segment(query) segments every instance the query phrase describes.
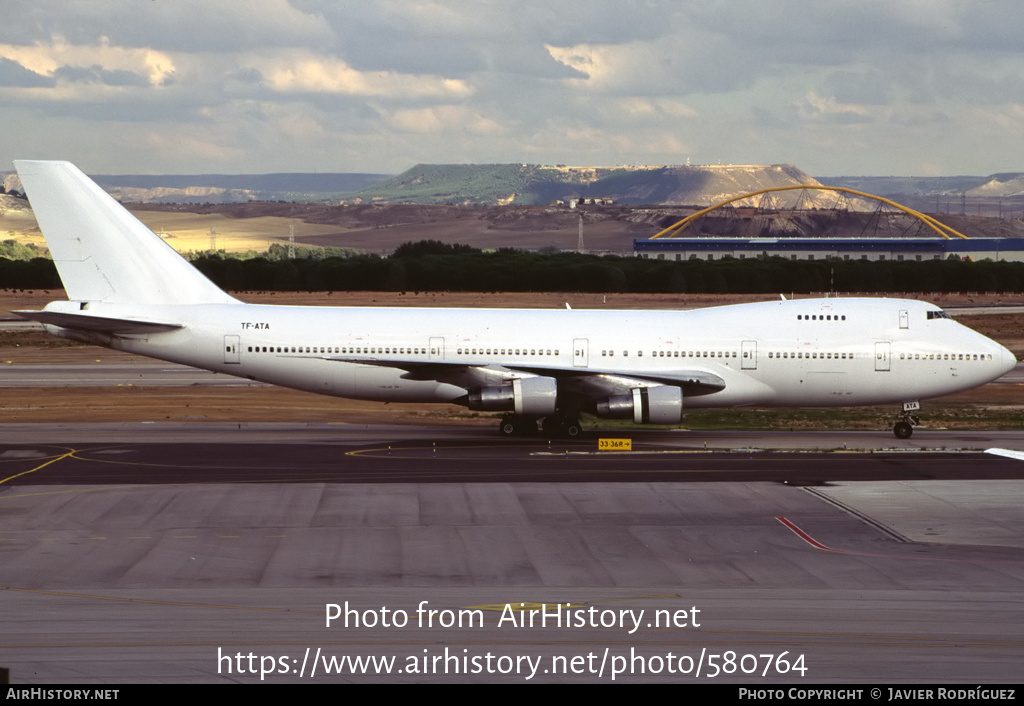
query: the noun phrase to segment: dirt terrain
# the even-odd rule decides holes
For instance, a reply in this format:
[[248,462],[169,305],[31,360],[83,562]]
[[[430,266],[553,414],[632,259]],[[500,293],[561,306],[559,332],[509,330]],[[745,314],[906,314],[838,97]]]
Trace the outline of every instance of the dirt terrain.
[[[295,225],[295,240],[298,245],[350,248],[371,253],[387,254],[403,243],[427,240],[464,244],[481,249],[509,247],[534,250],[576,250],[578,245],[580,212],[561,208],[533,207],[475,207],[432,205],[381,205],[329,206],[310,204],[249,203],[210,206],[132,205],[132,211],[152,229],[173,221],[171,213],[183,223],[219,218],[223,228],[237,233],[249,227],[257,249],[265,249],[266,245],[259,246],[259,240],[281,242],[289,236],[287,221]],[[587,251],[601,253],[632,253],[633,239],[648,237],[659,231],[662,218],[671,223],[675,211],[668,209],[653,218],[633,217],[634,208],[595,209],[584,214],[584,240]],[[192,224],[189,231],[202,235],[209,230]],[[677,220],[688,212],[678,210]],[[176,234],[172,226],[163,230]]]
[[[118,387],[8,388],[1,390],[0,422],[81,422],[85,408],[91,421],[174,421],[404,423],[444,422],[492,426],[497,415],[471,412],[453,405],[412,405],[354,401],[259,385],[245,385],[238,387]],[[566,301],[574,308],[665,309],[711,306],[765,299],[751,295],[655,295],[551,293],[516,294],[430,293],[410,294],[370,292],[323,294],[264,292],[248,292],[235,295],[252,303],[352,306],[512,307],[564,308]],[[883,429],[890,425],[895,409],[884,407],[841,412],[794,410],[703,410],[689,413],[683,423],[690,427],[727,426],[766,428],[858,428]],[[925,403],[925,418],[933,425],[969,428],[1014,428],[1024,424],[1024,385],[996,384]],[[0,365],[11,366],[28,363],[79,363],[138,360],[136,356],[54,338],[37,328],[11,328],[0,321]],[[1019,357],[1024,356],[1024,315],[1001,314],[961,317],[962,322],[1008,346]],[[62,291],[35,290],[22,292],[0,291],[0,311],[40,308],[48,301],[65,298]],[[971,306],[1022,303],[999,295],[937,295],[923,298],[943,306]]]
[[[330,206],[315,204],[248,203],[210,206],[132,205],[135,215],[155,229],[167,218],[156,214],[174,212],[180,217],[237,219],[250,226],[253,238],[281,242],[283,224],[287,218],[302,224],[296,226],[296,242],[303,245],[342,247],[386,255],[403,243],[430,239],[488,249],[507,247],[535,250],[577,250],[580,217],[583,221],[584,250],[594,253],[631,254],[634,239],[649,237],[697,210],[694,206],[597,206],[574,211],[564,207],[531,206],[483,207],[402,204]],[[812,211],[758,213],[750,209],[724,209],[697,221],[685,234],[695,236],[703,233],[736,237],[780,236],[877,237],[935,237],[935,233],[912,217],[892,213],[880,218],[874,212]],[[970,237],[1024,237],[1024,220],[941,214],[938,219]],[[210,247],[200,239],[210,229],[193,225],[189,232],[200,233],[199,249]],[[234,232],[243,232],[246,226],[223,226]]]
[[[583,221],[584,250],[599,254],[632,254],[634,239],[647,238],[697,210],[688,206],[589,206],[580,210],[549,206],[471,206],[392,204],[331,205],[294,203],[252,202],[215,205],[127,204],[133,214],[180,252],[203,251],[214,248],[228,252],[266,251],[270,246],[287,244],[292,235],[299,246],[346,248],[367,253],[388,254],[404,243],[426,240],[468,245],[481,249],[512,248],[553,251],[578,250],[580,217]],[[903,216],[878,216],[872,212],[819,211],[759,212],[752,209],[724,209],[698,220],[685,235],[712,234],[737,237],[779,236],[880,237],[934,236],[934,232]],[[0,232],[20,243],[46,248],[32,213],[23,202],[7,197],[0,205]],[[939,219],[969,236],[1024,237],[1024,219],[939,215]]]

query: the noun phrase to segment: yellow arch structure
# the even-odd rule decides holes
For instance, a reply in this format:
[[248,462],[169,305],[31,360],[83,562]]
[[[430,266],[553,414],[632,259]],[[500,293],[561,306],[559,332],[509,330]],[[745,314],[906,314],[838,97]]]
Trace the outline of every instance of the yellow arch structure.
[[880,196],[870,194],[843,187],[835,187],[820,185],[795,185],[793,186],[773,187],[751,192],[728,199],[690,215],[654,235],[651,239],[656,239],[665,236],[673,237],[678,235],[697,219],[711,212],[729,204],[766,193],[810,189],[843,193],[877,201],[895,208],[907,214],[917,218],[945,239],[949,239],[953,236],[969,240],[967,236],[942,223],[930,216],[912,209]]

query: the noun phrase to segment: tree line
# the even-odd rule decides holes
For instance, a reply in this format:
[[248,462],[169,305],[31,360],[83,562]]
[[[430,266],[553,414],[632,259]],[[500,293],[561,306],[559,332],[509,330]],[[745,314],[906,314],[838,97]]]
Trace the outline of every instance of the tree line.
[[[402,246],[389,256],[363,255],[270,259],[266,257],[239,259],[213,252],[194,258],[191,263],[222,288],[231,291],[522,291],[571,291],[601,293],[749,293],[872,292],[1024,291],[1024,263],[956,260],[932,261],[789,260],[775,257],[678,261],[565,253],[547,254],[510,249],[483,251],[464,246],[425,241]],[[29,289],[61,287],[53,262],[46,259],[15,260],[0,258],[0,289]]]

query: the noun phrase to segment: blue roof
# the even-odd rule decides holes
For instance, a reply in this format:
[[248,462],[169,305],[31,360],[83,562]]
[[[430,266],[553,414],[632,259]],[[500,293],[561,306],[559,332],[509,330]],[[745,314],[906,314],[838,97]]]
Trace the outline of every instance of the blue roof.
[[994,238],[947,239],[933,238],[740,238],[715,237],[634,239],[634,251],[665,252],[682,250],[715,251],[722,250],[764,252],[781,252],[814,250],[852,252],[870,252],[874,251],[950,253],[963,252],[1024,252],[1024,239]]

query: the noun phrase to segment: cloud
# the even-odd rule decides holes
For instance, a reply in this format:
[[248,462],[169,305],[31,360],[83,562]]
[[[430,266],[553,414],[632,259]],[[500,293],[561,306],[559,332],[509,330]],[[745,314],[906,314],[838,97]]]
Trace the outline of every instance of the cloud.
[[833,98],[820,96],[810,90],[805,97],[805,103],[801,111],[801,116],[808,120],[824,120],[849,124],[856,123],[871,122],[871,111],[864,106],[839,102]]
[[21,63],[13,59],[5,57],[0,57],[0,86],[29,88],[48,87],[55,85],[53,79],[24,67]]
[[466,97],[473,91],[467,82],[458,79],[398,73],[389,71],[367,72],[355,70],[343,61],[329,57],[308,55],[304,56],[287,56],[267,57],[251,57],[252,64],[263,76],[267,84],[272,90],[280,92],[335,93],[380,97]]
[[508,132],[503,126],[494,120],[486,117],[466,106],[452,105],[439,105],[424,108],[396,110],[390,117],[390,123],[396,128],[406,132],[419,133],[445,133],[463,131],[478,135],[497,135]]
[[150,85],[146,77],[134,72],[125,70],[108,70],[98,65],[93,65],[88,67],[70,66],[62,66],[54,70],[53,77],[58,81],[68,81],[82,83],[97,83],[112,86],[141,86]]
[[88,45],[71,44],[59,37],[48,43],[33,45],[0,44],[0,57],[14,61],[33,72],[45,76],[53,76],[61,71],[72,80],[80,80],[83,72],[106,77],[122,76],[126,73],[133,73],[144,77],[151,86],[159,86],[170,80],[175,71],[174,62],[168,54],[148,48],[140,48],[112,46],[109,41]]
[[0,42],[29,45],[48,42],[54,37],[64,38],[69,44],[87,46],[106,41],[115,46],[152,48],[157,51],[176,52],[227,52],[264,47],[328,46],[336,40],[336,34],[319,13],[304,11],[288,0],[247,0],[243,3],[196,0],[150,0],[127,4],[105,0],[5,0],[4,22],[0,24]]
[[[286,170],[293,164],[396,172],[417,161],[528,161],[602,164],[693,161],[792,162],[812,171],[901,171],[900,165],[943,164],[952,172],[1024,169],[1024,156],[1011,138],[1021,135],[1020,95],[1024,95],[1024,16],[1017,1],[907,0],[896,3],[808,3],[804,0],[635,0],[492,1],[488,0],[247,0],[246,4],[189,0],[119,3],[108,0],[5,0],[0,36],[0,97],[14,138],[0,136],[0,159],[23,146],[48,151],[55,144],[93,157],[93,170],[131,171],[134,162],[186,165],[191,156],[206,170],[249,171]],[[53,130],[71,131],[66,141],[54,138]]]
[[632,97],[620,100],[617,104],[630,120],[641,120],[651,118],[659,120],[666,119],[671,120],[696,118],[699,114],[694,108],[681,101],[658,97],[653,98],[647,97]]

